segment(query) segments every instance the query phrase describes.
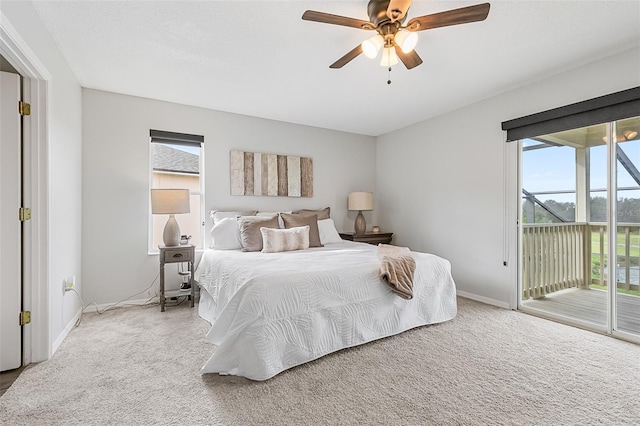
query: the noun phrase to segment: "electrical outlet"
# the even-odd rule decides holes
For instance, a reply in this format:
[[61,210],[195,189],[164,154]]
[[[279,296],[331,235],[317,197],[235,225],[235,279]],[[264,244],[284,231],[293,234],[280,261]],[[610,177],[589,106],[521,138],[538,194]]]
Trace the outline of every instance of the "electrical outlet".
[[69,291],[75,288],[75,276],[68,276],[64,281],[64,286],[63,288],[64,292]]

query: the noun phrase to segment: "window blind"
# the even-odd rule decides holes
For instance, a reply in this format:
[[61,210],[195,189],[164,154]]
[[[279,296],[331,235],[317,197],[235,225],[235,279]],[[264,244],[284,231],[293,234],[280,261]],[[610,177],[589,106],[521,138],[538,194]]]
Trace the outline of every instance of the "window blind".
[[502,130],[507,130],[507,142],[573,129],[619,120],[636,116],[640,116],[640,86],[626,90],[534,114],[502,122]]
[[198,135],[187,134],[165,131],[155,130],[151,129],[150,131],[151,143],[168,143],[180,145],[191,145],[200,146],[204,141],[204,136]]

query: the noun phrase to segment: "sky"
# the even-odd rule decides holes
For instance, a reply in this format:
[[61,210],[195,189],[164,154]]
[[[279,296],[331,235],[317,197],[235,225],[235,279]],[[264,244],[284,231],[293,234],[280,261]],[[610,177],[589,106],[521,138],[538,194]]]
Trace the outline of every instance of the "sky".
[[200,155],[200,147],[176,144],[162,144],[164,145],[174,149],[182,150],[183,151],[198,155]]
[[[523,152],[522,184],[524,189],[530,192],[564,190],[575,190],[575,149],[570,147],[551,147]],[[591,148],[591,189],[606,188],[606,145]],[[620,144],[625,152],[638,169],[640,169],[640,139]],[[637,187],[638,185],[626,170],[618,162],[618,187]],[[561,202],[575,202],[575,194],[542,194],[536,197],[544,201],[551,199]],[[620,191],[617,198],[640,198],[640,190],[633,191]],[[538,142],[525,139],[524,144],[537,144]],[[593,193],[594,196],[606,196],[605,192]]]

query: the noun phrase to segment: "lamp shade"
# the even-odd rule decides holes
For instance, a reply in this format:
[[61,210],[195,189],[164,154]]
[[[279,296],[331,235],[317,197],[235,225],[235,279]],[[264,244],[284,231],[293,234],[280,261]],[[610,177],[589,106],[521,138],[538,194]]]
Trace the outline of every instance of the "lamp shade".
[[372,192],[353,192],[348,195],[348,210],[360,211],[364,211],[373,210],[373,196]]
[[380,65],[383,66],[390,67],[397,64],[399,60],[398,59],[397,55],[394,48],[390,47],[385,47],[383,50],[381,57]]
[[190,197],[188,189],[151,189],[151,205],[153,214],[175,214],[190,213]]
[[376,57],[380,49],[384,44],[384,39],[380,34],[376,34],[376,35],[362,42],[361,47],[362,45],[362,50],[365,56],[371,59]]
[[399,45],[401,49],[404,53],[408,53],[414,49],[417,44],[418,40],[418,34],[415,32],[413,32],[403,29],[397,32],[395,36],[395,42]]

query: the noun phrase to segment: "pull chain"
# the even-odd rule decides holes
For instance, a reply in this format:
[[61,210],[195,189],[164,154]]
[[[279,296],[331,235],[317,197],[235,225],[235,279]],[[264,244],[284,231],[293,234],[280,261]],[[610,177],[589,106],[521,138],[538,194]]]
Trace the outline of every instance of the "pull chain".
[[390,66],[388,69],[388,77],[387,84],[389,85],[391,84],[390,73],[392,69]]

